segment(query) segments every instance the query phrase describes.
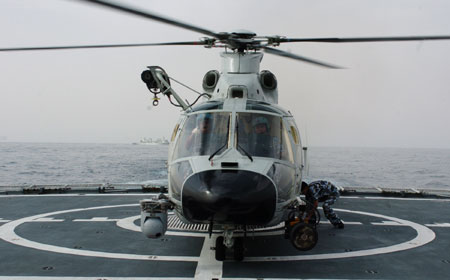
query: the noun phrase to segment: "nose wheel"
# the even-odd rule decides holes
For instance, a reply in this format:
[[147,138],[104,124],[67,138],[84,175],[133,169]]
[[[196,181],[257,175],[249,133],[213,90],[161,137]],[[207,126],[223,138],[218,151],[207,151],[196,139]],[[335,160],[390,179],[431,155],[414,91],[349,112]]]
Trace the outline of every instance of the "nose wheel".
[[215,257],[217,261],[223,261],[225,260],[226,252],[226,247],[224,244],[224,240],[223,236],[219,236],[218,238],[217,236],[215,247]]

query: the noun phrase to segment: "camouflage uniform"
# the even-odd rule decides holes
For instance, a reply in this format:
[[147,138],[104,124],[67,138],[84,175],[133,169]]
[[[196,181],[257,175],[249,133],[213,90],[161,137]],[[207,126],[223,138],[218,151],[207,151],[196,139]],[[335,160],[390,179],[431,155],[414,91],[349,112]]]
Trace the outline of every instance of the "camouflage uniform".
[[343,222],[334,211],[331,207],[339,197],[339,190],[330,182],[322,180],[312,182],[308,185],[309,189],[305,196],[306,196],[306,200],[312,204],[316,201],[323,202],[322,208],[326,217],[333,225],[337,225]]

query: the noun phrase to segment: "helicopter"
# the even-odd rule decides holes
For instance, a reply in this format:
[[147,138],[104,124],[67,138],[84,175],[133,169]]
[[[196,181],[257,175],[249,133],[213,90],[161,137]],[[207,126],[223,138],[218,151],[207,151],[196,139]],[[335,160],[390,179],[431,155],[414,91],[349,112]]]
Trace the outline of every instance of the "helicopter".
[[222,48],[226,50],[221,55],[222,64],[220,70],[207,71],[203,79],[203,93],[198,96],[201,103],[189,104],[171,87],[169,75],[160,66],[150,66],[141,75],[142,80],[153,95],[153,105],[158,105],[161,95],[167,97],[171,103],[183,110],[172,134],[168,160],[168,175],[169,179],[168,194],[163,194],[156,198],[141,201],[141,229],[148,238],[160,238],[166,233],[168,211],[172,210],[183,222],[208,224],[210,234],[218,230],[221,234],[216,240],[216,260],[224,260],[228,249],[233,250],[235,260],[242,260],[244,256],[244,238],[240,235],[255,226],[268,227],[285,223],[286,234],[298,250],[311,250],[317,242],[317,232],[315,227],[301,222],[302,202],[300,198],[300,188],[306,162],[306,151],[294,118],[291,113],[278,105],[278,86],[276,76],[269,71],[259,69],[264,53],[280,56],[331,69],[339,69],[339,66],[276,49],[280,44],[308,42],[333,43],[345,43],[395,41],[448,40],[450,36],[367,37],[363,38],[288,38],[281,36],[260,36],[248,30],[238,30],[230,32],[217,32],[130,7],[100,0],[80,0],[200,33],[207,36],[196,41],[141,44],[18,48],[0,49],[0,51],[50,50],[63,49],[124,47],[133,46],[202,46],[206,48]]

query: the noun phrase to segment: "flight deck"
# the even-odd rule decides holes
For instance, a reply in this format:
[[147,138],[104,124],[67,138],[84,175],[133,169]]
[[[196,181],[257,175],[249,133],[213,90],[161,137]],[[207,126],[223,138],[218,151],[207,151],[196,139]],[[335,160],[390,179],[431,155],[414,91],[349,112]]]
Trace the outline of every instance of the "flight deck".
[[435,197],[400,197],[354,193],[341,196],[333,208],[345,222],[345,229],[335,229],[324,217],[317,228],[319,240],[315,248],[309,251],[297,251],[285,237],[282,224],[269,228],[257,228],[247,232],[245,243],[245,258],[241,263],[231,260],[215,261],[214,250],[215,239],[221,234],[215,231],[210,238],[205,225],[185,225],[174,216],[169,214],[169,227],[166,235],[159,239],[147,239],[140,231],[140,215],[139,200],[155,195],[140,193],[95,193],[81,193],[49,194],[0,194],[0,279],[109,279],[315,279],[450,279],[450,199]]

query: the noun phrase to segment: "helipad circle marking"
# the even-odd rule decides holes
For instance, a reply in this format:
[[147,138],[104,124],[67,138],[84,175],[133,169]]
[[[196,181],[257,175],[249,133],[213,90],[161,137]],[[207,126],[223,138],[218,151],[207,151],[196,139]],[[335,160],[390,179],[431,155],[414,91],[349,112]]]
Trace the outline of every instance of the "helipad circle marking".
[[430,229],[422,225],[409,221],[393,217],[372,213],[342,209],[333,209],[338,211],[371,216],[391,220],[396,222],[413,228],[417,232],[417,236],[413,239],[405,242],[394,245],[371,249],[354,251],[339,253],[330,253],[306,255],[284,256],[251,257],[246,258],[245,261],[251,262],[262,261],[288,261],[311,260],[338,259],[345,258],[369,256],[390,253],[411,249],[422,246],[434,240],[435,238],[435,233]]
[[14,230],[15,228],[24,223],[32,221],[40,218],[49,216],[82,211],[86,211],[111,208],[125,207],[138,206],[138,204],[125,204],[123,205],[103,206],[84,208],[65,210],[41,214],[27,217],[16,220],[0,226],[0,238],[13,244],[30,248],[47,251],[66,254],[83,256],[109,258],[117,259],[140,260],[176,261],[183,261],[198,262],[199,257],[173,256],[138,255],[136,254],[114,253],[77,249],[45,244],[25,239],[17,235]]
[[[15,233],[15,228],[24,223],[37,219],[49,216],[82,211],[86,211],[112,208],[138,206],[136,204],[125,204],[121,205],[103,206],[57,211],[31,216],[12,221],[0,226],[0,238],[13,244],[35,249],[66,254],[95,257],[135,260],[183,261],[199,262],[199,257],[171,256],[139,255],[137,254],[113,253],[77,249],[45,244],[22,238]],[[430,229],[422,225],[409,221],[393,217],[372,213],[342,209],[334,209],[337,211],[346,212],[355,214],[366,215],[389,220],[411,227],[417,232],[417,236],[413,239],[402,243],[390,246],[372,249],[338,253],[332,253],[305,255],[285,256],[251,257],[247,257],[245,261],[253,262],[258,261],[287,261],[310,260],[337,259],[344,258],[368,256],[396,252],[410,249],[425,245],[435,239],[435,233]],[[208,239],[208,234],[199,233],[195,233],[196,236],[202,236]],[[129,222],[131,219],[136,220],[135,216],[121,220]],[[184,235],[191,236],[191,233]]]

